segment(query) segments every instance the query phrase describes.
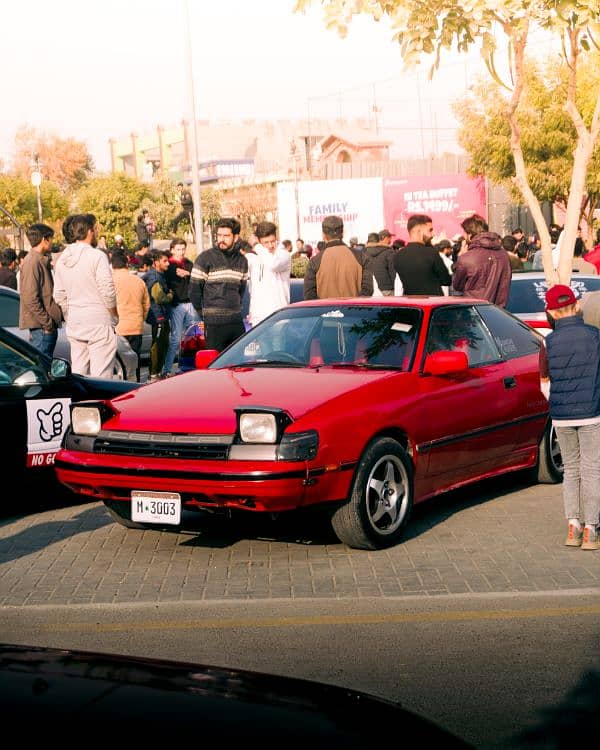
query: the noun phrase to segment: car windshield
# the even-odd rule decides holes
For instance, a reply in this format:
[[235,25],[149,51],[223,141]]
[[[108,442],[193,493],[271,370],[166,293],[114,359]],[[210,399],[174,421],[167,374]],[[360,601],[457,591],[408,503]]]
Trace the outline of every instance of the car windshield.
[[290,367],[349,366],[375,367],[408,370],[411,364],[422,313],[417,308],[388,306],[324,305],[316,307],[289,307],[279,311],[250,331],[215,360],[211,367],[216,368],[240,366],[286,366]]
[[[545,296],[548,286],[547,281],[542,277],[528,278],[524,276],[513,277],[510,288],[509,299],[505,308],[514,313],[539,313],[544,312]],[[600,277],[594,277],[578,278],[575,274],[571,280],[571,287],[579,299],[584,292],[600,290]]]

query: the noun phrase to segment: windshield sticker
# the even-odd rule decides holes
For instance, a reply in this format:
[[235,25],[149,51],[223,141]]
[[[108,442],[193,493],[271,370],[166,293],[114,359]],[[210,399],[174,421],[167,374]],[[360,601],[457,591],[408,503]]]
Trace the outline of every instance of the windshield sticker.
[[326,313],[323,313],[321,317],[324,318],[334,317],[335,318],[343,318],[344,316],[343,312],[339,310],[333,310],[335,311],[330,311]]
[[412,330],[413,326],[409,324],[398,322],[396,322],[391,325],[391,330],[406,333],[410,332]]

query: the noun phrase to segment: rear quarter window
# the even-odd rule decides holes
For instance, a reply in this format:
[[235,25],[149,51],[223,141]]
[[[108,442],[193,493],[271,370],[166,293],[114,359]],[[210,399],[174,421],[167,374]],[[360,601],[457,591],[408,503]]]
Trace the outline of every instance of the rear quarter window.
[[538,352],[541,344],[542,337],[529,326],[501,308],[492,305],[478,306],[478,310],[486,325],[490,331],[504,359],[510,359]]

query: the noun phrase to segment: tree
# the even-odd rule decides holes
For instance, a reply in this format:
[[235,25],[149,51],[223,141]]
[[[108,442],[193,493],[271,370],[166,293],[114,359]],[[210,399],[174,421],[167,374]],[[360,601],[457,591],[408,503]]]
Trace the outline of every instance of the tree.
[[[36,191],[28,177],[27,179],[10,175],[0,174],[0,193],[2,205],[8,211],[24,226],[34,223],[39,221]],[[43,181],[41,187],[41,197],[43,209],[43,221],[57,231],[68,210],[68,205],[65,197],[56,185],[48,181]],[[4,215],[0,213],[0,226],[6,227],[11,224]]]
[[[525,66],[523,97],[517,118],[522,137],[522,145],[531,189],[539,201],[559,204],[566,210],[573,163],[573,153],[576,142],[576,131],[562,104],[566,95],[567,79],[566,72],[555,58],[542,65],[530,62]],[[519,201],[522,197],[512,179],[515,172],[515,167],[511,149],[511,130],[505,116],[506,93],[499,84],[481,79],[468,95],[453,104],[454,113],[461,125],[458,135],[459,143],[470,156],[470,173],[474,175],[483,174],[495,182],[506,186],[514,200]],[[591,229],[595,210],[600,202],[598,187],[600,179],[600,144],[597,145],[587,170],[584,202],[580,214]],[[600,79],[600,55],[593,55],[581,68],[577,91],[578,105],[582,111],[590,110],[591,94]]]
[[[400,43],[400,53],[407,66],[416,65],[426,56],[433,55],[432,73],[439,64],[442,53],[454,47],[461,53],[475,46],[479,47],[491,77],[512,92],[504,111],[511,129],[511,148],[515,170],[513,179],[531,212],[541,239],[545,275],[549,283],[568,283],[571,275],[571,261],[584,192],[586,172],[600,131],[600,84],[594,91],[591,112],[578,109],[576,95],[580,56],[600,44],[600,3],[596,0],[465,0],[461,3],[451,0],[321,0],[325,13],[326,25],[344,36],[354,15],[367,14],[378,20],[385,16],[390,19],[395,39]],[[525,53],[531,29],[541,29],[552,39],[560,41],[563,61],[567,71],[567,87],[563,105],[577,132],[567,206],[564,237],[558,272],[553,269],[549,231],[544,220],[540,204],[531,188],[517,115],[523,94]],[[496,33],[503,33],[507,43],[507,58],[511,84],[500,80],[495,63]],[[295,9],[301,11],[314,4],[314,0],[297,0]]]
[[75,189],[82,185],[94,171],[94,166],[92,158],[85,144],[72,138],[64,139],[55,135],[43,133],[23,125],[17,132],[15,138],[14,173],[20,177],[29,178],[32,168],[31,164],[34,154],[38,154],[41,174],[44,180],[53,182],[64,192]]
[[110,245],[110,239],[117,233],[121,234],[129,246],[134,246],[136,239],[134,228],[134,218],[152,197],[150,186],[135,179],[122,174],[116,174],[108,176],[101,176],[90,179],[87,183],[77,191],[72,209],[79,212],[88,212],[95,215],[100,225],[102,234],[106,234]]

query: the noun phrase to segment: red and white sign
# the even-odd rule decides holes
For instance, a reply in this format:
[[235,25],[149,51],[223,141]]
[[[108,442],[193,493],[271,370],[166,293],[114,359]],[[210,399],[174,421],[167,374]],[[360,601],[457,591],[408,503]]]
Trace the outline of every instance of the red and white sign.
[[414,214],[423,214],[432,218],[435,239],[445,238],[450,239],[457,234],[462,234],[461,222],[470,215],[477,213],[486,218],[487,210],[485,177],[472,178],[463,174],[398,178],[387,178],[383,180],[385,227],[396,237],[408,240],[406,226],[409,217]]

